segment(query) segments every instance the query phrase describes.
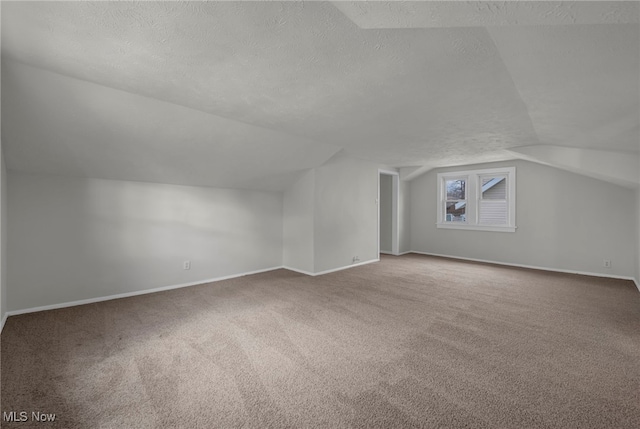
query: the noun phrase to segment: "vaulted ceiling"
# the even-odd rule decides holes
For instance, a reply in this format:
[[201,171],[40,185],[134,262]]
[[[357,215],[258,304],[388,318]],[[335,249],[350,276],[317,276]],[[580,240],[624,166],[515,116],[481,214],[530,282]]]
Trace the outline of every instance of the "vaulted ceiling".
[[340,151],[362,159],[400,168],[406,180],[435,167],[522,158],[555,166],[631,187],[640,183],[640,11],[635,2],[54,2],[2,2],[2,140],[9,169],[59,175],[197,185],[282,190],[306,169],[319,166]]

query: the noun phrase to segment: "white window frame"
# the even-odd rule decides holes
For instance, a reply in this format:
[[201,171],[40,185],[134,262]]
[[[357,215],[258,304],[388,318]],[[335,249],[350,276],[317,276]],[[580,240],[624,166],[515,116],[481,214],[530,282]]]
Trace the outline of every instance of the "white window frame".
[[[516,232],[516,167],[504,167],[478,170],[456,171],[437,174],[437,228],[502,232]],[[481,178],[494,175],[506,177],[508,211],[507,216],[507,225],[487,225],[479,224],[479,203],[481,196]],[[446,198],[446,180],[466,178],[465,190],[466,206],[464,222],[445,222]]]

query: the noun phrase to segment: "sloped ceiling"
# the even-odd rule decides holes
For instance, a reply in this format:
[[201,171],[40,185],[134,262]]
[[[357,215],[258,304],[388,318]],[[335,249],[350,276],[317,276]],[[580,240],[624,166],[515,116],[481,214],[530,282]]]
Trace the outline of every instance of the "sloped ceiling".
[[[282,190],[304,169],[317,167],[341,150],[353,156],[402,169],[407,179],[434,167],[522,158],[566,168],[566,154],[593,150],[632,161],[621,176],[597,171],[599,163],[572,163],[572,170],[631,187],[637,184],[640,147],[639,66],[640,38],[637,3],[631,2],[41,2],[2,2],[2,139],[9,169],[51,174],[183,184]],[[560,156],[548,146],[574,148]]]

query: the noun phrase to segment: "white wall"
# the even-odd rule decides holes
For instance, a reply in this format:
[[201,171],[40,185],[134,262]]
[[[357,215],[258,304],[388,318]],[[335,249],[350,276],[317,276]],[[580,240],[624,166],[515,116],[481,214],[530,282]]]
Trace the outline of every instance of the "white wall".
[[379,225],[380,229],[379,233],[380,247],[380,252],[387,252],[391,253],[393,251],[392,240],[392,211],[393,207],[392,200],[392,187],[393,181],[392,176],[385,174],[380,174],[380,199],[379,204],[380,216]]
[[[517,172],[517,198],[516,221],[518,229],[515,233],[436,229],[436,173],[456,170],[462,167],[433,170],[411,182],[411,212],[412,250],[430,253],[557,269],[578,271],[608,275],[634,277],[638,260],[634,242],[629,238],[637,229],[634,191],[623,187],[554,168],[525,161],[506,162],[467,166],[462,169],[488,168],[496,166],[515,165]],[[608,269],[603,267],[604,258],[612,260],[612,267]]]
[[377,260],[378,208],[376,202],[378,191],[378,165],[339,154],[316,170],[314,235],[315,273],[351,265],[353,256],[358,256],[361,262]]
[[309,170],[300,179],[284,192],[283,205],[283,263],[285,267],[313,274],[314,268],[314,203],[315,181],[315,170]]
[[[11,268],[8,274],[8,309],[12,311],[193,282],[282,266],[282,217],[283,201],[281,193],[233,190],[92,179],[76,179],[20,174],[8,171],[8,204],[10,223],[8,242],[8,263]],[[183,270],[183,260],[191,260],[191,270]]]

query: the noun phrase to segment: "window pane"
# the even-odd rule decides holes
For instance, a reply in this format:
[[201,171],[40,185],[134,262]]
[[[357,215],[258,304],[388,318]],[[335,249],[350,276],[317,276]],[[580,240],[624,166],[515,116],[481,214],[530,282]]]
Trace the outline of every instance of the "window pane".
[[466,202],[461,201],[459,202],[447,202],[446,205],[445,222],[466,222]]
[[482,191],[482,199],[505,200],[507,195],[506,190],[506,177],[483,177],[481,181]]
[[463,179],[453,179],[451,180],[446,180],[446,184],[447,200],[461,200],[466,199],[465,193],[466,181]]
[[479,211],[479,223],[487,225],[506,225],[508,222],[508,210],[507,201],[488,200],[480,200]]

